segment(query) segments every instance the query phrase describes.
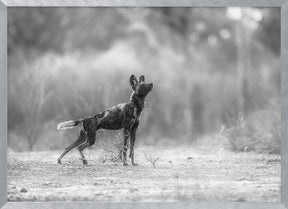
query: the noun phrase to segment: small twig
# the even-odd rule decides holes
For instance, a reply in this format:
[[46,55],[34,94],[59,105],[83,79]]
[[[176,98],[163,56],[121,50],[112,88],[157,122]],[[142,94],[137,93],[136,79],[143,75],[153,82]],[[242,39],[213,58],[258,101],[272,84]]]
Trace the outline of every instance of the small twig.
[[143,152],[144,155],[147,161],[151,163],[154,169],[156,168],[156,165],[157,161],[161,160],[160,159],[160,157],[158,156],[152,155],[154,154],[150,154]]
[[115,162],[121,160],[122,160],[123,145],[121,138],[121,134],[118,135],[119,139],[119,142],[114,144],[112,145],[114,146],[103,148],[105,152],[105,157],[103,157],[103,163],[105,163],[107,159],[107,157],[110,161]]
[[173,171],[172,170],[171,174],[174,178],[179,179],[180,177],[178,173]]

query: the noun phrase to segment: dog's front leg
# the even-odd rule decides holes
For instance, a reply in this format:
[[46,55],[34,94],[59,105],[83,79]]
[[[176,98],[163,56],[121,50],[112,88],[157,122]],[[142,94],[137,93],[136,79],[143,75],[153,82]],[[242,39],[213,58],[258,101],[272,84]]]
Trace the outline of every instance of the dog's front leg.
[[131,160],[131,164],[134,166],[137,165],[134,161],[134,148],[135,136],[135,132],[133,132],[132,134],[131,132],[130,143],[130,152],[129,156]]
[[134,162],[134,146],[136,138],[136,131],[138,127],[139,121],[138,123],[138,119],[134,124],[131,130],[130,137],[130,152],[129,156],[131,159],[131,164],[134,166],[138,165]]
[[124,140],[123,155],[122,159],[123,161],[123,166],[127,166],[128,165],[127,162],[127,155],[128,143],[129,133],[127,129],[124,129]]

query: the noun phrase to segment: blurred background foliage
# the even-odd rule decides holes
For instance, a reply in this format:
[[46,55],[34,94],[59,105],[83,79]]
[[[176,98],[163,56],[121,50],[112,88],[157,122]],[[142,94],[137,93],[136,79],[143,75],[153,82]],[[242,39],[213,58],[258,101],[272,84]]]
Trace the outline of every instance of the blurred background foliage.
[[[139,130],[137,143],[162,145],[171,143],[184,144],[207,138],[214,142],[218,137],[228,142],[231,149],[237,151],[253,150],[259,152],[280,153],[280,8],[274,8],[9,8],[8,13],[8,146],[15,151],[62,149],[74,139],[78,130],[58,132],[56,126],[58,122],[93,115],[109,107],[128,100],[131,93],[128,80],[131,74],[139,75],[144,74],[147,82],[153,82],[155,87],[148,97]],[[101,141],[119,137],[101,130],[96,138]]]

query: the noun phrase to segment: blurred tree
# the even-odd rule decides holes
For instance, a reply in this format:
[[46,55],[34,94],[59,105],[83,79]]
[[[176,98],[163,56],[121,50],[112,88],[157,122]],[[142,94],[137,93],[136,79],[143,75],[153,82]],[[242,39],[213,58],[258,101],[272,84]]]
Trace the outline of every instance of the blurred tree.
[[[273,33],[273,18],[275,22],[280,15],[272,9],[243,8],[239,11],[246,13],[236,20],[230,17],[226,8],[72,8],[11,8],[8,13],[9,83],[9,130],[13,131],[21,129],[23,135],[29,139],[31,150],[39,136],[45,135],[43,127],[48,129],[58,122],[67,119],[74,119],[96,113],[108,107],[127,100],[131,91],[127,79],[132,74],[144,74],[155,84],[155,88],[148,98],[149,114],[143,126],[143,136],[150,136],[155,139],[163,137],[174,139],[185,138],[191,141],[189,133],[205,134],[217,130],[221,124],[238,115],[238,112],[256,111],[258,107],[271,97],[279,94],[279,78],[280,72],[278,67],[279,57],[275,51],[277,43],[272,43],[269,37]],[[275,30],[279,29],[275,23]],[[275,74],[270,73],[275,69]]]
[[276,55],[280,55],[280,47],[281,41],[280,36],[281,30],[280,12],[280,8],[274,8],[270,10],[264,9],[266,8],[261,8],[261,11],[263,15],[263,17],[260,22],[260,26],[257,30],[256,33],[256,39],[259,39],[267,48],[272,50]]
[[191,96],[191,101],[192,99],[191,106],[192,112],[191,110],[193,121],[193,128],[192,126],[193,133],[195,136],[204,134],[205,129],[204,118],[205,109],[203,98],[203,89],[198,85],[200,84],[194,84],[193,90]]
[[107,8],[101,8],[101,10],[94,8],[27,8],[10,8],[8,12],[8,53],[12,53],[16,50],[20,48],[24,49],[27,54],[37,51],[36,53],[40,53],[50,51],[61,53],[68,51],[91,49],[96,50],[105,50],[118,38],[125,33],[124,27],[125,23],[123,18],[115,9],[113,13]]
[[249,79],[248,72],[251,68],[250,63],[251,62],[250,57],[250,48],[251,44],[250,40],[251,34],[249,33],[249,29],[245,26],[243,20],[244,22],[247,18],[247,13],[246,8],[235,8],[236,12],[240,13],[239,14],[239,18],[236,17],[235,24],[235,40],[237,51],[237,74],[236,78],[237,88],[238,92],[237,93],[238,102],[237,103],[238,107],[237,108],[237,112],[242,114],[242,113],[246,112],[245,106],[246,102],[246,95],[247,91],[246,91],[248,83],[247,81],[248,77]]
[[[27,67],[25,70],[25,74],[21,74],[22,78],[18,77],[20,82],[14,84],[17,91],[14,91],[14,95],[9,95],[17,98],[17,105],[14,107],[16,111],[21,113],[20,116],[24,117],[19,120],[23,123],[21,128],[27,138],[28,145],[30,150],[33,150],[33,147],[37,140],[42,130],[43,125],[42,122],[46,120],[43,114],[44,109],[47,102],[52,95],[52,91],[47,91],[48,79],[48,73],[39,69],[31,68]],[[15,71],[14,74],[19,74]],[[9,116],[9,120],[11,119]]]
[[35,49],[39,52],[50,50],[60,52],[62,49],[62,43],[64,39],[64,33],[58,33],[61,27],[59,19],[61,18],[59,11],[62,9],[58,9],[50,8],[51,9],[43,8],[12,8],[8,10],[8,54],[20,48],[25,49],[26,53],[30,51]]

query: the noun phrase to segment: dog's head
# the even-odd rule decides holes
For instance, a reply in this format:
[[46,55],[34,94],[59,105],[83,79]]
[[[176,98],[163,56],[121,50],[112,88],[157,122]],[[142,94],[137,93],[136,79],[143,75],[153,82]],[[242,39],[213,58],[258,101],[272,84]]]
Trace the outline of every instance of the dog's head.
[[145,79],[144,75],[141,75],[139,78],[139,82],[137,79],[134,75],[131,75],[129,80],[130,82],[130,84],[136,96],[141,97],[143,98],[147,96],[147,95],[153,88],[153,83],[145,83]]

